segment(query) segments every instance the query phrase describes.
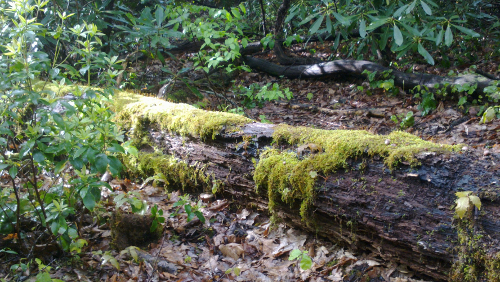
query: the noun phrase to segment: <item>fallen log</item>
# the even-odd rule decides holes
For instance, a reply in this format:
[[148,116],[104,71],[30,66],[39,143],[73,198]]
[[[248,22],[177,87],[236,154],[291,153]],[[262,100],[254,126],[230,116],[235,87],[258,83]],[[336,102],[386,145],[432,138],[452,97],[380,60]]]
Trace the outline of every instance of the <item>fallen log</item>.
[[[500,206],[500,154],[483,155],[473,150],[462,150],[461,146],[439,145],[402,132],[394,132],[387,136],[379,136],[363,131],[333,131],[257,123],[243,117],[226,113],[208,112],[186,105],[169,103],[155,98],[132,95],[117,98],[118,120],[124,127],[133,129],[133,135],[145,136],[165,154],[175,156],[184,166],[182,172],[192,167],[212,180],[192,181],[206,190],[213,190],[238,204],[263,211],[270,211],[274,218],[308,230],[372,258],[405,265],[421,277],[447,281],[451,274],[467,269],[476,269],[481,277],[493,277],[499,272]],[[454,209],[457,191],[471,191],[480,197],[482,205],[480,213],[469,212],[466,219],[454,219]],[[469,222],[467,230],[461,222]],[[460,279],[460,272],[453,277]],[[470,260],[472,256],[482,259]]]
[[406,73],[368,61],[358,60],[339,60],[309,65],[284,66],[275,64],[265,60],[249,56],[244,56],[244,62],[252,69],[264,72],[270,75],[279,77],[282,76],[292,79],[299,78],[317,78],[338,75],[342,75],[367,78],[368,74],[363,71],[376,72],[379,76],[384,72],[390,71],[390,76],[394,77],[394,85],[400,87],[405,90],[411,90],[417,86],[426,87],[430,89],[434,89],[444,87],[450,92],[454,86],[467,84],[471,86],[477,84],[475,95],[483,94],[485,88],[492,85],[495,81],[486,77],[477,75],[463,75],[455,77],[444,77],[435,75],[420,73]]

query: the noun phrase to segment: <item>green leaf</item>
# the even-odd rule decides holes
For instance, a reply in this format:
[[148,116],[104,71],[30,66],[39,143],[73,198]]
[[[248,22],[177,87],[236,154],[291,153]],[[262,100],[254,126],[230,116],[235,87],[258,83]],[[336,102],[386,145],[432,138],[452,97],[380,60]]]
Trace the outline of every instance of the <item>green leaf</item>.
[[16,175],[17,177],[18,170],[17,166],[13,165],[9,170],[9,174],[13,180],[14,178],[15,180]]
[[30,140],[28,141],[22,145],[20,151],[19,150],[19,155],[21,158],[27,155],[34,146],[35,144],[35,140]]
[[117,143],[116,142],[112,142],[114,143],[111,143],[111,145],[108,149],[108,151],[113,153],[117,152],[121,153],[125,153],[125,151],[123,147]]
[[80,157],[87,149],[87,147],[81,147],[74,153],[73,157],[76,158]]
[[337,13],[334,12],[332,13],[337,20],[344,26],[348,27],[351,23],[349,19],[349,18],[343,16]]
[[322,23],[324,19],[324,15],[321,15],[312,26],[310,30],[310,33],[313,34],[317,32]]
[[60,114],[56,113],[53,113],[52,116],[54,121],[60,129],[64,130],[66,129],[66,125],[63,119]]
[[465,214],[469,207],[469,197],[462,197],[456,200],[457,205],[455,209],[456,209],[456,212],[459,217],[459,218],[463,218]]
[[436,38],[436,46],[440,45],[443,39],[444,34],[444,30],[442,29],[441,29],[438,34]]
[[461,26],[456,25],[452,25],[456,28],[466,34],[474,37],[479,37],[480,35],[480,34],[472,30]]
[[302,257],[301,261],[300,261],[299,265],[302,270],[307,270],[311,268],[312,264],[312,260],[309,256],[304,254]]
[[446,30],[444,38],[445,40],[445,44],[446,46],[450,46],[452,44],[453,40],[453,35],[451,30],[450,25],[448,25]]
[[388,17],[386,18],[380,19],[373,22],[365,29],[368,31],[373,30],[387,23],[390,18]]
[[205,219],[201,211],[195,211],[194,213],[203,224],[205,221]]
[[295,249],[291,251],[289,256],[289,260],[291,261],[296,259],[300,256],[302,255],[302,251],[299,250],[299,249]]
[[158,27],[162,25],[163,19],[164,11],[162,7],[158,7],[155,12],[155,14],[157,25]]
[[481,203],[480,198],[474,195],[470,195],[472,196],[469,196],[470,201],[475,205],[478,210],[482,209],[481,208]]
[[467,98],[466,96],[462,96],[459,100],[457,104],[459,106],[460,106],[466,103],[467,102]]
[[403,38],[402,34],[400,30],[397,26],[398,25],[394,24],[394,33],[395,43],[399,46],[401,46],[403,42]]
[[432,15],[432,11],[430,7],[425,2],[421,0],[420,3],[424,11],[427,15]]
[[365,19],[361,19],[360,21],[360,25],[359,29],[360,35],[362,38],[365,38],[367,34],[366,29],[366,23]]
[[57,163],[56,164],[54,168],[54,173],[57,174],[58,174],[64,169],[67,162],[67,160],[62,160],[64,161],[61,161]]
[[36,282],[52,282],[52,278],[51,278],[49,273],[47,272],[40,272],[36,277]]
[[404,5],[397,10],[396,11],[393,15],[394,18],[396,18],[400,17],[402,13],[408,6],[408,4],[406,4]]
[[305,25],[303,24],[307,23],[318,15],[320,14],[318,13],[313,13],[315,14],[311,14],[298,24],[301,25]]
[[33,158],[37,163],[41,163],[45,160],[45,156],[42,152],[38,151],[33,154]]
[[117,175],[121,172],[123,166],[119,159],[113,156],[108,156],[109,166],[109,167],[111,174],[116,176]]
[[415,7],[416,3],[416,0],[412,2],[406,11],[406,14],[408,14],[412,12]]
[[105,173],[108,165],[108,157],[104,154],[98,154],[95,161],[95,166],[97,170],[101,173]]
[[488,123],[494,120],[496,116],[495,113],[495,111],[493,107],[489,107],[483,114],[482,119],[481,118],[480,123]]
[[426,60],[429,64],[434,65],[434,60],[430,54],[428,52],[422,45],[421,43],[418,43],[418,51]]

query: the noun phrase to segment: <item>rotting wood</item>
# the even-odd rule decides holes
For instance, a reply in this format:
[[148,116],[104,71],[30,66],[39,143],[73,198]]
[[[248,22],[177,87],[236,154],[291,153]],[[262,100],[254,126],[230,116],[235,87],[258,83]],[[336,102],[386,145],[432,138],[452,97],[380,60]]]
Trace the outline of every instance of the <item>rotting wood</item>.
[[435,75],[420,73],[407,73],[392,69],[369,61],[357,60],[339,60],[309,65],[287,66],[278,65],[268,61],[248,56],[244,56],[244,62],[251,68],[277,77],[284,76],[291,79],[302,78],[317,78],[338,75],[342,75],[367,78],[367,74],[362,73],[366,70],[370,72],[376,72],[380,74],[385,71],[391,71],[391,74],[394,78],[394,84],[399,87],[405,90],[410,90],[417,86],[427,87],[432,90],[437,84],[441,87],[446,87],[450,91],[452,86],[468,84],[473,85],[477,84],[477,88],[474,93],[477,95],[482,94],[485,88],[491,85],[494,81],[483,76],[475,75],[463,75],[455,77],[444,77]]
[[[495,154],[485,157],[471,150],[464,153],[444,155],[428,152],[421,153],[417,157],[422,164],[415,169],[403,164],[393,171],[388,170],[381,158],[364,156],[349,162],[349,168],[325,176],[316,183],[317,196],[312,205],[309,223],[301,219],[299,212],[300,203],[286,204],[277,202],[276,215],[291,225],[309,230],[360,253],[365,253],[376,259],[388,261],[408,266],[422,277],[430,277],[437,280],[446,280],[455,255],[454,248],[457,239],[453,224],[455,192],[464,190],[477,192],[483,202],[482,215],[477,222],[489,247],[488,253],[499,252],[500,226],[499,217],[500,213],[499,170],[500,156]],[[241,205],[266,211],[268,205],[267,192],[264,187],[256,194],[253,178],[253,159],[259,159],[259,150],[270,145],[275,126],[269,124],[249,123],[239,132],[222,132],[213,140],[202,142],[198,138],[182,137],[159,130],[152,124],[148,129],[151,140],[167,154],[171,154],[193,165],[206,164],[206,173],[225,183],[221,195]],[[242,139],[253,140],[245,146],[241,146]]]

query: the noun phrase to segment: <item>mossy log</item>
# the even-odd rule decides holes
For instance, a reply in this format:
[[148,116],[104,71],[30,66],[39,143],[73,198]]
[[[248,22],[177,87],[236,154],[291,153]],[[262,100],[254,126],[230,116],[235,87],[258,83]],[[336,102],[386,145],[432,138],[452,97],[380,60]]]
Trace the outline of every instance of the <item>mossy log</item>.
[[[484,156],[473,150],[462,151],[462,146],[439,145],[403,132],[394,132],[387,136],[374,135],[365,131],[333,131],[257,123],[247,119],[225,113],[207,112],[185,105],[178,105],[152,98],[134,96],[117,99],[120,109],[117,120],[134,129],[134,135],[147,136],[153,146],[209,176],[204,183],[197,182],[205,191],[213,190],[238,204],[263,211],[270,211],[273,216],[297,227],[301,227],[375,259],[390,261],[407,266],[421,276],[438,280],[446,280],[458,255],[459,238],[455,229],[454,206],[457,191],[472,191],[480,197],[483,204],[480,213],[476,212],[473,232],[479,239],[474,241],[483,256],[493,258],[499,254],[500,218],[500,154]],[[486,270],[487,266],[475,266]]]

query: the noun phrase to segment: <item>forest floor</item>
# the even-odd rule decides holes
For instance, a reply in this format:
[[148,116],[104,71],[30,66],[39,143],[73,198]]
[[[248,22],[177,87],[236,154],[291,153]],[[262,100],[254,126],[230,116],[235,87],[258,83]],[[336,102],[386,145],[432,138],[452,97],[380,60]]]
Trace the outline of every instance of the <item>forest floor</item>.
[[[144,200],[151,206],[155,204],[164,211],[167,218],[162,235],[158,239],[143,247],[151,256],[139,255],[143,260],[135,260],[138,251],[130,250],[120,252],[110,249],[112,238],[110,224],[99,225],[90,221],[84,233],[89,244],[81,254],[73,256],[65,262],[52,264],[51,276],[65,281],[350,281],[419,281],[411,270],[403,265],[385,263],[367,254],[353,254],[322,238],[293,229],[283,224],[272,225],[268,215],[233,205],[225,198],[202,203],[192,196],[192,206],[198,206],[206,219],[205,224],[196,218],[188,222],[187,213],[175,204],[181,200],[179,192],[166,193],[162,188],[116,179],[110,182],[115,191],[104,196],[105,201],[122,192],[122,187],[139,192]],[[283,123],[331,130],[340,129],[362,129],[379,134],[387,134],[395,130],[404,130],[427,140],[448,144],[461,144],[477,152],[478,157],[493,153],[500,153],[500,118],[486,124],[479,124],[481,106],[457,106],[458,100],[438,101],[436,109],[424,116],[418,106],[420,102],[413,94],[400,91],[397,95],[381,89],[371,89],[369,83],[360,79],[333,77],[325,79],[292,80],[276,78],[260,73],[240,73],[234,80],[234,85],[247,87],[254,83],[264,86],[268,83],[279,83],[280,89],[289,88],[293,95],[291,100],[264,102],[261,107],[250,109],[242,107],[246,115],[255,120],[277,124]],[[452,70],[457,74],[468,70],[470,66],[448,69],[417,64],[404,66],[414,71],[446,76]],[[311,268],[303,271],[299,266],[300,259],[289,260],[290,252],[296,249],[307,251],[312,260]],[[499,64],[485,61],[477,64],[477,68],[496,76],[500,76]],[[11,265],[7,262],[0,265],[0,276],[7,280],[12,277],[7,268]],[[400,122],[412,110],[414,121],[413,126],[401,127]],[[235,101],[242,102],[233,89],[222,94]],[[180,70],[184,65],[172,59],[169,66],[173,70]],[[37,273],[28,271],[22,275],[33,281]],[[207,103],[221,107],[223,100],[207,101]],[[103,214],[109,218],[115,205],[111,205]],[[262,54],[261,58],[274,60],[271,54]],[[398,122],[392,121],[391,116],[398,116]],[[313,46],[319,51],[326,46]]]

